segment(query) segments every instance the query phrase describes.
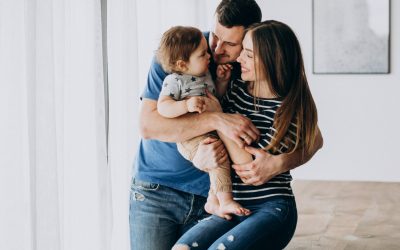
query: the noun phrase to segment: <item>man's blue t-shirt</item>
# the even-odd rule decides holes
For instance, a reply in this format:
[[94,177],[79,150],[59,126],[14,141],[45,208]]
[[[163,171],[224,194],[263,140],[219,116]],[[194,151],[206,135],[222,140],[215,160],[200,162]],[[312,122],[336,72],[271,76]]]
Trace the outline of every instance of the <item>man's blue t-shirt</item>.
[[[186,192],[203,196],[207,196],[210,184],[208,174],[199,170],[193,166],[191,162],[182,157],[178,151],[175,143],[170,143],[153,140],[141,139],[140,142],[134,165],[135,168],[134,173],[135,178],[144,181],[155,183]],[[157,101],[161,90],[164,78],[168,75],[162,68],[155,58],[153,58],[147,80],[147,84],[140,99],[144,98]],[[210,61],[210,72],[214,77],[216,66],[211,56]],[[240,70],[239,65],[234,65],[234,73],[231,75],[237,75],[238,69]],[[203,34],[208,42],[209,32]]]

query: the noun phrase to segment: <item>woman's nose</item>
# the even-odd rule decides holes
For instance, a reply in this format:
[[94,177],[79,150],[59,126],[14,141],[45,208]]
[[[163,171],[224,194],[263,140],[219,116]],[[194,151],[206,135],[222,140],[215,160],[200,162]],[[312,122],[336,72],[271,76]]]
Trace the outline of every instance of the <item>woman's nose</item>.
[[241,52],[236,60],[237,62],[241,63],[242,59],[242,52]]

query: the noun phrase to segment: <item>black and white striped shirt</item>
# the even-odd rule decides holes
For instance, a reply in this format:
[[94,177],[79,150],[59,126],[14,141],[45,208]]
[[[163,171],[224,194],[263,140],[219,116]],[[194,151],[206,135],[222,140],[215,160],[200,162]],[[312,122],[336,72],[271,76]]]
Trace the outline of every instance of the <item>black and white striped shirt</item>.
[[[258,107],[258,111],[255,107],[254,97],[249,94],[247,90],[247,84],[241,80],[236,80],[231,82],[225,95],[222,100],[222,105],[225,113],[239,113],[249,118],[260,131],[260,138],[259,142],[255,142],[250,146],[257,148],[264,148],[268,146],[274,133],[273,122],[275,113],[282,101],[277,98],[273,99],[257,98],[256,106]],[[293,193],[290,185],[292,178],[289,171],[274,177],[265,184],[259,186],[245,185],[233,170],[232,175],[233,195],[235,200],[243,204],[263,203],[270,198],[278,196],[282,196],[293,197]],[[282,142],[277,152],[282,153],[286,151],[288,147]],[[289,130],[290,133],[295,135],[295,124],[291,123]]]

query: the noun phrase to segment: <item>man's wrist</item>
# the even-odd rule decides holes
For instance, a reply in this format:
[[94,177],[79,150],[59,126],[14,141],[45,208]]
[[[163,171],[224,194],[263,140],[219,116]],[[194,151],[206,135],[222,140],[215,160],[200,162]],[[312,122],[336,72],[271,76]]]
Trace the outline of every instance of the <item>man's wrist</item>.
[[206,121],[210,126],[212,131],[217,130],[219,130],[220,126],[221,113],[219,112],[211,111],[213,112],[209,112],[203,113],[208,116],[207,117]]
[[185,108],[187,114],[189,111],[189,109],[187,99],[186,99],[182,100],[182,101]]

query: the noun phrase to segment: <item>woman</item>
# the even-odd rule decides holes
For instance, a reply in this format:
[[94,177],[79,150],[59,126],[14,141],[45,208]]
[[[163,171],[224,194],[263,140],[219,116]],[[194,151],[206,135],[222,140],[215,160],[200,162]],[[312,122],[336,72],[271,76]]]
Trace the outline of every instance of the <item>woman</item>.
[[[252,143],[253,147],[261,148],[273,154],[292,153],[299,148],[306,153],[310,152],[314,145],[318,133],[317,120],[317,111],[306,78],[300,45],[293,31],[285,24],[275,21],[266,21],[249,28],[243,41],[243,49],[237,61],[241,64],[241,80],[232,81],[225,95],[222,103],[225,112],[234,113],[240,113],[250,118],[261,132],[260,141]],[[231,220],[226,220],[214,215],[200,222],[181,237],[177,242],[173,249],[189,249],[189,246],[199,249],[282,249],[288,244],[294,233],[297,221],[297,213],[295,200],[290,183],[292,178],[289,171],[278,175],[265,183],[255,186],[249,185],[245,182],[254,183],[246,178],[246,173],[236,173],[242,177],[232,176],[234,199],[252,212],[249,216],[233,216]],[[251,161],[250,154],[222,138],[235,165]]]

